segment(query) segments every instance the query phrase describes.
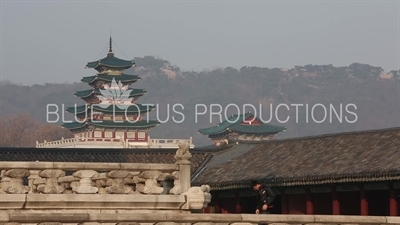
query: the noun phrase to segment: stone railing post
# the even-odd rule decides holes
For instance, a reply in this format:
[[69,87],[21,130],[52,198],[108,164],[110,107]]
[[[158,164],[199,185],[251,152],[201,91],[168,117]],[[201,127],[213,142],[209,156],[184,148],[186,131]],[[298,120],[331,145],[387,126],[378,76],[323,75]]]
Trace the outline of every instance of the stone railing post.
[[113,170],[111,171],[106,173],[106,177],[112,178],[110,186],[105,188],[106,193],[115,194],[128,194],[133,192],[132,187],[128,186],[130,185],[125,185],[124,180],[124,178],[128,177],[130,175],[129,171],[121,170]]
[[189,151],[190,147],[189,143],[184,141],[178,143],[179,147],[174,158],[178,161],[176,162],[179,166],[179,176],[180,190],[181,192],[185,192],[189,190],[190,186],[191,174],[191,164],[190,160],[192,156]]
[[29,176],[30,174],[28,170],[24,169],[10,169],[12,170],[8,170],[3,174],[6,176],[11,178],[8,184],[8,186],[4,191],[9,194],[25,194],[29,192],[30,188],[31,187],[23,185],[23,178]]
[[39,176],[40,170],[29,170],[30,174],[28,178],[28,184],[30,188],[30,191],[27,193],[37,193],[36,186],[35,184],[34,186],[34,180],[37,179],[42,178]]
[[80,193],[92,194],[98,192],[98,188],[92,186],[92,178],[98,176],[98,174],[96,171],[92,170],[80,170],[73,173],[74,178],[75,177],[81,178],[80,179],[79,184],[73,185],[72,190],[73,192]]
[[37,191],[44,194],[61,194],[65,189],[65,188],[59,185],[58,182],[57,178],[65,176],[65,172],[63,170],[51,169],[46,169],[48,170],[44,170],[39,173],[39,177],[46,178],[46,183],[44,184],[39,184],[37,187]]

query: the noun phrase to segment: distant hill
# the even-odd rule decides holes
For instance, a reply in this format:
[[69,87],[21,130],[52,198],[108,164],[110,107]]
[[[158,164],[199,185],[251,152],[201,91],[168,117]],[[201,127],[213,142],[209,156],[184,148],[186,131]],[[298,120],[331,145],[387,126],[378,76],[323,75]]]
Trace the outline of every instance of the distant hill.
[[[216,115],[211,122],[208,114],[199,117],[195,124],[195,104],[205,104],[210,111],[210,104],[219,104],[223,106],[223,113],[226,106],[230,104],[235,104],[241,107],[245,104],[251,104],[255,106],[258,114],[262,108],[262,118],[266,120],[270,117],[270,109],[282,121],[291,116],[286,123],[279,123],[274,115],[270,123],[287,127],[287,131],[278,135],[278,138],[288,138],[339,132],[383,128],[399,126],[399,71],[393,71],[384,74],[382,68],[358,63],[354,63],[346,67],[335,67],[331,65],[312,65],[298,66],[288,69],[251,67],[244,66],[238,70],[230,67],[198,72],[182,71],[177,67],[172,65],[167,61],[148,56],[141,58],[134,58],[137,66],[126,72],[141,75],[142,80],[131,86],[135,88],[144,88],[148,93],[139,99],[138,103],[159,104],[158,111],[154,110],[150,115],[154,119],[158,113],[160,120],[165,120],[167,113],[167,104],[170,104],[170,118],[174,115],[177,120],[181,120],[182,116],[172,111],[172,105],[178,103],[184,105],[184,110],[176,108],[179,112],[184,112],[185,120],[181,123],[176,123],[171,120],[153,129],[150,134],[152,138],[187,138],[192,136],[197,146],[210,144],[208,138],[196,133],[198,129],[214,125],[218,123]],[[72,106],[76,103],[83,104],[82,100],[73,96],[75,91],[90,89],[87,85],[78,81],[76,83],[36,85],[30,86],[22,86],[7,82],[2,82],[0,101],[1,106],[0,115],[9,115],[19,113],[28,113],[40,123],[46,123],[46,104],[57,104],[61,115],[61,105]],[[227,116],[238,113],[232,105],[227,110]],[[327,111],[325,122],[317,123],[313,120],[324,120],[324,105]],[[305,104],[298,107],[298,119],[296,122],[296,108],[294,104]],[[283,105],[276,111],[278,104],[284,104],[289,105],[289,110]],[[342,122],[339,122],[340,112],[342,106]],[[311,110],[315,118],[311,117]],[[218,111],[216,106],[213,111]],[[51,111],[56,108],[50,107]]]

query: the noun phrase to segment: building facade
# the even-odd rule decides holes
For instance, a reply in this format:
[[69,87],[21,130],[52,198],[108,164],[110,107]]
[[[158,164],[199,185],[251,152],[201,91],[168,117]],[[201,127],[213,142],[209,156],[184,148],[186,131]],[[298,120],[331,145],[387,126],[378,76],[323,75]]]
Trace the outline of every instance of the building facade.
[[270,187],[274,190],[277,196],[272,209],[274,213],[283,214],[307,214],[396,216],[400,215],[399,203],[400,199],[400,127],[380,130],[343,133],[310,137],[281,140],[274,140],[257,143],[252,142],[238,144],[217,153],[193,175],[192,183],[195,185],[200,182],[210,184],[212,192],[213,200],[206,212],[225,213],[254,213],[256,204],[255,192],[250,189],[250,180],[258,180]]

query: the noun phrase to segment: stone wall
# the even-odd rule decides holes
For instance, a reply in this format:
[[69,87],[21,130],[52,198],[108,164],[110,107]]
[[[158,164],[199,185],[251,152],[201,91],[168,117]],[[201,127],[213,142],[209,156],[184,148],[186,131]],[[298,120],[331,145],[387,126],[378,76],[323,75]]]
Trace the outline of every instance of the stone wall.
[[191,156],[188,143],[181,143],[175,157],[176,164],[110,163],[38,162],[0,162],[1,173],[0,190],[0,213],[20,212],[49,213],[61,212],[68,213],[80,212],[93,213],[126,213],[130,212],[143,213],[164,210],[171,212],[189,213],[189,212],[203,209],[211,201],[210,188],[206,185],[199,187],[190,187],[190,162]]
[[334,224],[338,225],[345,224],[367,224],[371,225],[386,224],[400,224],[400,217],[383,217],[361,216],[339,216],[317,215],[265,215],[243,214],[184,214],[159,212],[154,214],[144,213],[115,213],[111,214],[93,213],[56,213],[52,214],[46,213],[0,213],[0,224],[9,225],[29,224],[48,225],[61,225],[65,224],[74,225],[149,225],[157,224],[158,225],[190,224],[201,225],[247,225],[270,224]]

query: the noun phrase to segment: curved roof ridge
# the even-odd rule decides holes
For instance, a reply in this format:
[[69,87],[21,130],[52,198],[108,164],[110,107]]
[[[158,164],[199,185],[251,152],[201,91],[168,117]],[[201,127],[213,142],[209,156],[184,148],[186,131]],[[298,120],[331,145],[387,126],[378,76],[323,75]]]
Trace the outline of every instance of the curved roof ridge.
[[[269,143],[274,142],[293,141],[309,139],[312,139],[324,137],[333,137],[343,135],[355,135],[367,133],[378,133],[383,131],[387,131],[398,130],[400,131],[400,127],[389,127],[391,128],[373,129],[364,130],[352,131],[348,131],[332,133],[328,133],[316,135],[303,136],[299,137],[288,138],[282,139],[264,140],[256,142],[252,141],[252,143]],[[242,141],[240,142],[246,143],[246,141]]]

